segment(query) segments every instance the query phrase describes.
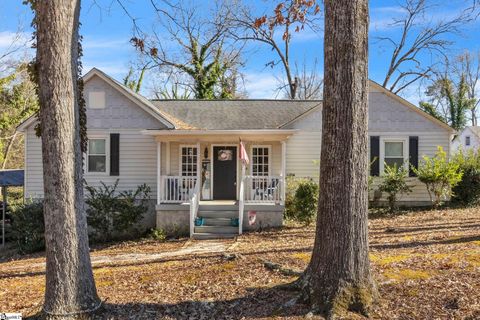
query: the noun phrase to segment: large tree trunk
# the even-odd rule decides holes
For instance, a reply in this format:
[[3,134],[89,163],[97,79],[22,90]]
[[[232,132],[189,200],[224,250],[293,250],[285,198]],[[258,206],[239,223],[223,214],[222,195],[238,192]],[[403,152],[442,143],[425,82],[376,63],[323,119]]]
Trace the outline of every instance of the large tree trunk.
[[56,318],[55,315],[68,314],[73,318],[80,317],[86,312],[95,309],[100,305],[96,290],[90,261],[86,219],[84,204],[82,182],[82,171],[78,111],[78,90],[77,86],[78,70],[78,36],[80,0],[50,0],[35,2],[37,35],[37,74],[39,87],[40,115],[42,143],[44,191],[44,205],[46,252],[46,286],[44,308],[47,318]]
[[368,134],[368,0],[327,0],[325,4],[325,52],[324,91],[319,203],[315,242],[311,261],[303,278],[304,292],[315,310],[328,316],[333,317],[347,310],[367,313],[372,302],[375,291],[371,277],[368,253],[368,162],[367,152]]

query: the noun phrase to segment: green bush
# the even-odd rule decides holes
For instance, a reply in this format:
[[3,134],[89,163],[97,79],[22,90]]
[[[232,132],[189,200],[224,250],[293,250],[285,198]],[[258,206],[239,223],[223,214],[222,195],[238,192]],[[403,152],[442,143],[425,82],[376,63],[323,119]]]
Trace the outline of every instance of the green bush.
[[456,154],[453,161],[459,164],[459,168],[463,173],[462,179],[453,189],[452,202],[463,205],[476,205],[480,203],[480,151],[475,152],[472,149],[468,152],[461,151]]
[[308,226],[314,219],[317,213],[319,189],[318,184],[310,180],[306,180],[299,183],[298,187],[295,193],[294,204],[295,215],[294,219]]
[[397,211],[397,201],[398,195],[403,194],[407,194],[412,191],[411,187],[407,184],[406,180],[408,176],[408,171],[403,167],[399,167],[395,164],[394,166],[389,166],[385,164],[385,170],[382,176],[383,179],[381,184],[379,186],[379,191],[384,192],[388,194],[387,198],[390,211],[391,212]]
[[12,223],[10,233],[11,231],[10,237],[16,244],[17,249],[22,253],[30,253],[43,250],[45,246],[44,231],[45,231],[43,211],[43,203],[39,202],[33,202],[31,203],[24,204],[13,207],[12,213]]
[[442,147],[438,147],[436,155],[432,158],[425,156],[423,157],[423,161],[418,169],[412,167],[421,182],[425,184],[434,207],[440,206],[445,199],[452,195],[453,188],[461,181],[463,173],[460,168],[460,163],[457,161],[448,161],[446,154]]
[[148,238],[150,238],[159,241],[165,241],[167,237],[165,230],[161,229],[152,229],[149,231]]
[[118,237],[132,237],[137,236],[142,232],[135,229],[135,225],[141,220],[143,216],[148,210],[148,204],[150,187],[145,184],[138,186],[136,191],[127,191],[117,192],[118,179],[113,186],[109,186],[104,183],[99,187],[85,186],[88,193],[86,202],[88,206],[87,213],[87,219],[90,230],[90,237],[95,241],[107,241],[112,240]]

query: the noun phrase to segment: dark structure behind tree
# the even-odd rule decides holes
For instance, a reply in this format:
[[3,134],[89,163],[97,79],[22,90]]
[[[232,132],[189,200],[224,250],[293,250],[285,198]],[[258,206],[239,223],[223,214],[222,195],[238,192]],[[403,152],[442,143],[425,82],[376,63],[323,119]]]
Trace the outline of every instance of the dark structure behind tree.
[[7,209],[8,201],[7,202],[8,195],[7,188],[17,186],[24,186],[24,170],[0,170],[0,187],[2,190],[2,195],[3,201],[2,208],[2,246],[6,245],[5,244],[5,217]]

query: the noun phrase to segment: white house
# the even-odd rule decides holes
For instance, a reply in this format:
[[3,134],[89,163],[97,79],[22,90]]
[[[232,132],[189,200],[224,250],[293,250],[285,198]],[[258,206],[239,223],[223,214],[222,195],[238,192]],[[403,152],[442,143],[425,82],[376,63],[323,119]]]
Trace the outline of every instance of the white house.
[[[282,225],[286,176],[307,177],[318,177],[320,153],[322,101],[256,100],[149,100],[133,92],[98,69],[93,69],[84,76],[87,106],[88,150],[86,156],[85,179],[89,185],[112,184],[119,178],[119,188],[123,190],[135,189],[137,185],[147,183],[153,191],[152,212],[144,223],[161,228],[179,227],[188,229],[194,237],[229,236],[247,229]],[[448,152],[453,129],[371,81],[369,99],[369,129],[371,158],[376,160],[372,166],[372,175],[380,176],[386,163],[393,163],[418,165],[418,159],[423,155],[433,156],[440,145]],[[25,134],[25,198],[43,198],[41,141],[35,134],[36,117],[32,117],[19,126],[18,130]],[[429,202],[429,198],[424,186],[413,177],[414,192],[401,200],[412,205]],[[243,175],[238,159],[240,139],[245,143],[251,164]],[[247,218],[256,215],[255,225],[247,224]]]
[[480,126],[469,126],[462,130],[453,140],[451,145],[451,149],[452,153],[456,153],[460,150],[466,151],[471,150],[477,151],[480,146]]

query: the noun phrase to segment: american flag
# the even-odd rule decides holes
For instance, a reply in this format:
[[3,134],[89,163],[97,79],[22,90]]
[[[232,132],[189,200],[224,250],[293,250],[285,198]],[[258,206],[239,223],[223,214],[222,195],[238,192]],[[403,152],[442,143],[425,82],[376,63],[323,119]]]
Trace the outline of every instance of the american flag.
[[240,140],[240,150],[239,157],[241,161],[243,166],[247,166],[249,163],[249,159],[248,154],[247,152],[244,144],[243,141]]

